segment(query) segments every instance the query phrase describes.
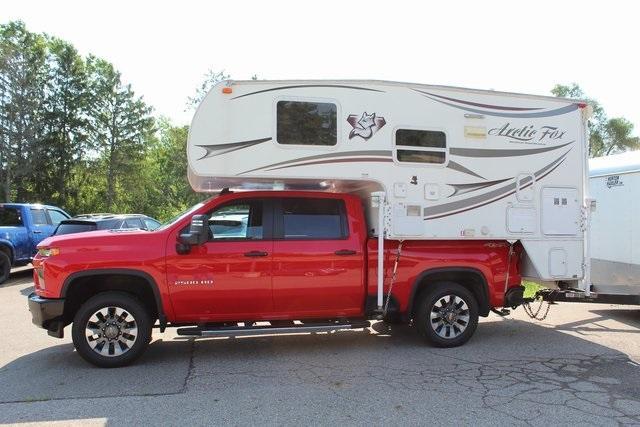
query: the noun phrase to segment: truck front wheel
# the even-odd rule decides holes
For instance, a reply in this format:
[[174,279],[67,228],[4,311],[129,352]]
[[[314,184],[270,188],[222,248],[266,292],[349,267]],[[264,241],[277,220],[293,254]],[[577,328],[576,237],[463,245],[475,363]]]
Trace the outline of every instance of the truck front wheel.
[[421,294],[416,311],[415,324],[419,334],[432,344],[438,347],[453,347],[462,345],[470,339],[476,329],[478,321],[478,304],[472,293],[464,287],[454,282],[441,282],[431,286]]
[[103,292],[89,299],[80,307],[74,318],[72,329],[72,337],[74,345],[79,355],[87,361],[97,366],[108,368],[124,366],[129,364],[139,357],[144,352],[150,341],[152,324],[148,311],[135,297],[125,293],[117,292]]

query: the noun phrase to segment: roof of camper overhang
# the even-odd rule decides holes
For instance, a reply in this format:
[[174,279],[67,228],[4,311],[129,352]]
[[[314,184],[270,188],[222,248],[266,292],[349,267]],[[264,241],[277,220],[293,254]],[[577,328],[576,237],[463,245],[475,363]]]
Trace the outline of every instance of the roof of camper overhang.
[[640,150],[589,159],[589,177],[596,177],[637,172],[640,172]]
[[469,88],[453,86],[439,85],[433,85],[407,82],[403,82],[380,80],[333,80],[329,79],[309,80],[235,80],[229,79],[216,84],[214,88],[222,84],[231,85],[235,84],[248,85],[262,85],[266,84],[281,85],[306,85],[325,84],[348,85],[373,85],[403,87],[408,87],[424,89],[431,89],[461,92],[468,93],[475,93],[483,95],[506,96],[553,101],[561,103],[576,103],[589,105],[587,100],[569,98],[557,97],[549,95],[540,95],[512,92]]

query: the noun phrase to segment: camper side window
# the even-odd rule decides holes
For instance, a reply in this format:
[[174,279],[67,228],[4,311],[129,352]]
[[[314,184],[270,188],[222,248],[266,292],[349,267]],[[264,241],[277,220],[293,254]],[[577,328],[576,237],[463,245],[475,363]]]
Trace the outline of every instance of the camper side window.
[[427,130],[398,129],[395,134],[395,140],[397,160],[401,162],[437,164],[443,164],[446,160],[446,136],[444,132]]
[[306,102],[290,101],[279,101],[277,104],[277,134],[276,139],[279,144],[292,145],[332,146],[337,144],[337,108],[335,104],[329,103]]

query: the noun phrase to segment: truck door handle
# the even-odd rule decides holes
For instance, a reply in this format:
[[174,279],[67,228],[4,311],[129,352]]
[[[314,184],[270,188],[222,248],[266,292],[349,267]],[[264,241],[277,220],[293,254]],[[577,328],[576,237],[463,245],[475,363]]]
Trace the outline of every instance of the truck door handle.
[[261,257],[268,256],[268,252],[263,251],[259,251],[255,250],[256,251],[252,251],[244,253],[244,256],[249,257]]
[[357,251],[353,250],[349,250],[343,249],[342,250],[338,250],[334,252],[336,256],[337,255],[343,256],[350,255],[355,255]]
[[39,230],[33,230],[33,232],[32,230],[33,234],[40,234],[43,232]]

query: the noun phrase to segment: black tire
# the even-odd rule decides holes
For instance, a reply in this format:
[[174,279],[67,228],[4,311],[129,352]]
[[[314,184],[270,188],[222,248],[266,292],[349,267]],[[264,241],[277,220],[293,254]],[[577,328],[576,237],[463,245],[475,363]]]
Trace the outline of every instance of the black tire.
[[[82,358],[96,366],[104,368],[112,368],[128,365],[140,357],[147,347],[151,338],[152,321],[146,308],[141,304],[137,298],[129,294],[120,292],[103,292],[89,299],[78,310],[74,318],[72,328],[72,339],[77,352]],[[93,347],[90,343],[96,343]]]
[[[476,298],[468,289],[454,282],[440,282],[430,286],[420,296],[416,310],[415,325],[419,334],[431,344],[438,347],[454,347],[459,346],[467,342],[476,330],[478,322],[478,304]],[[434,317],[430,316],[433,311]],[[441,317],[437,316],[442,313]]]
[[1,251],[0,252],[0,284],[4,283],[9,277],[11,269],[11,261],[9,257],[5,252]]

